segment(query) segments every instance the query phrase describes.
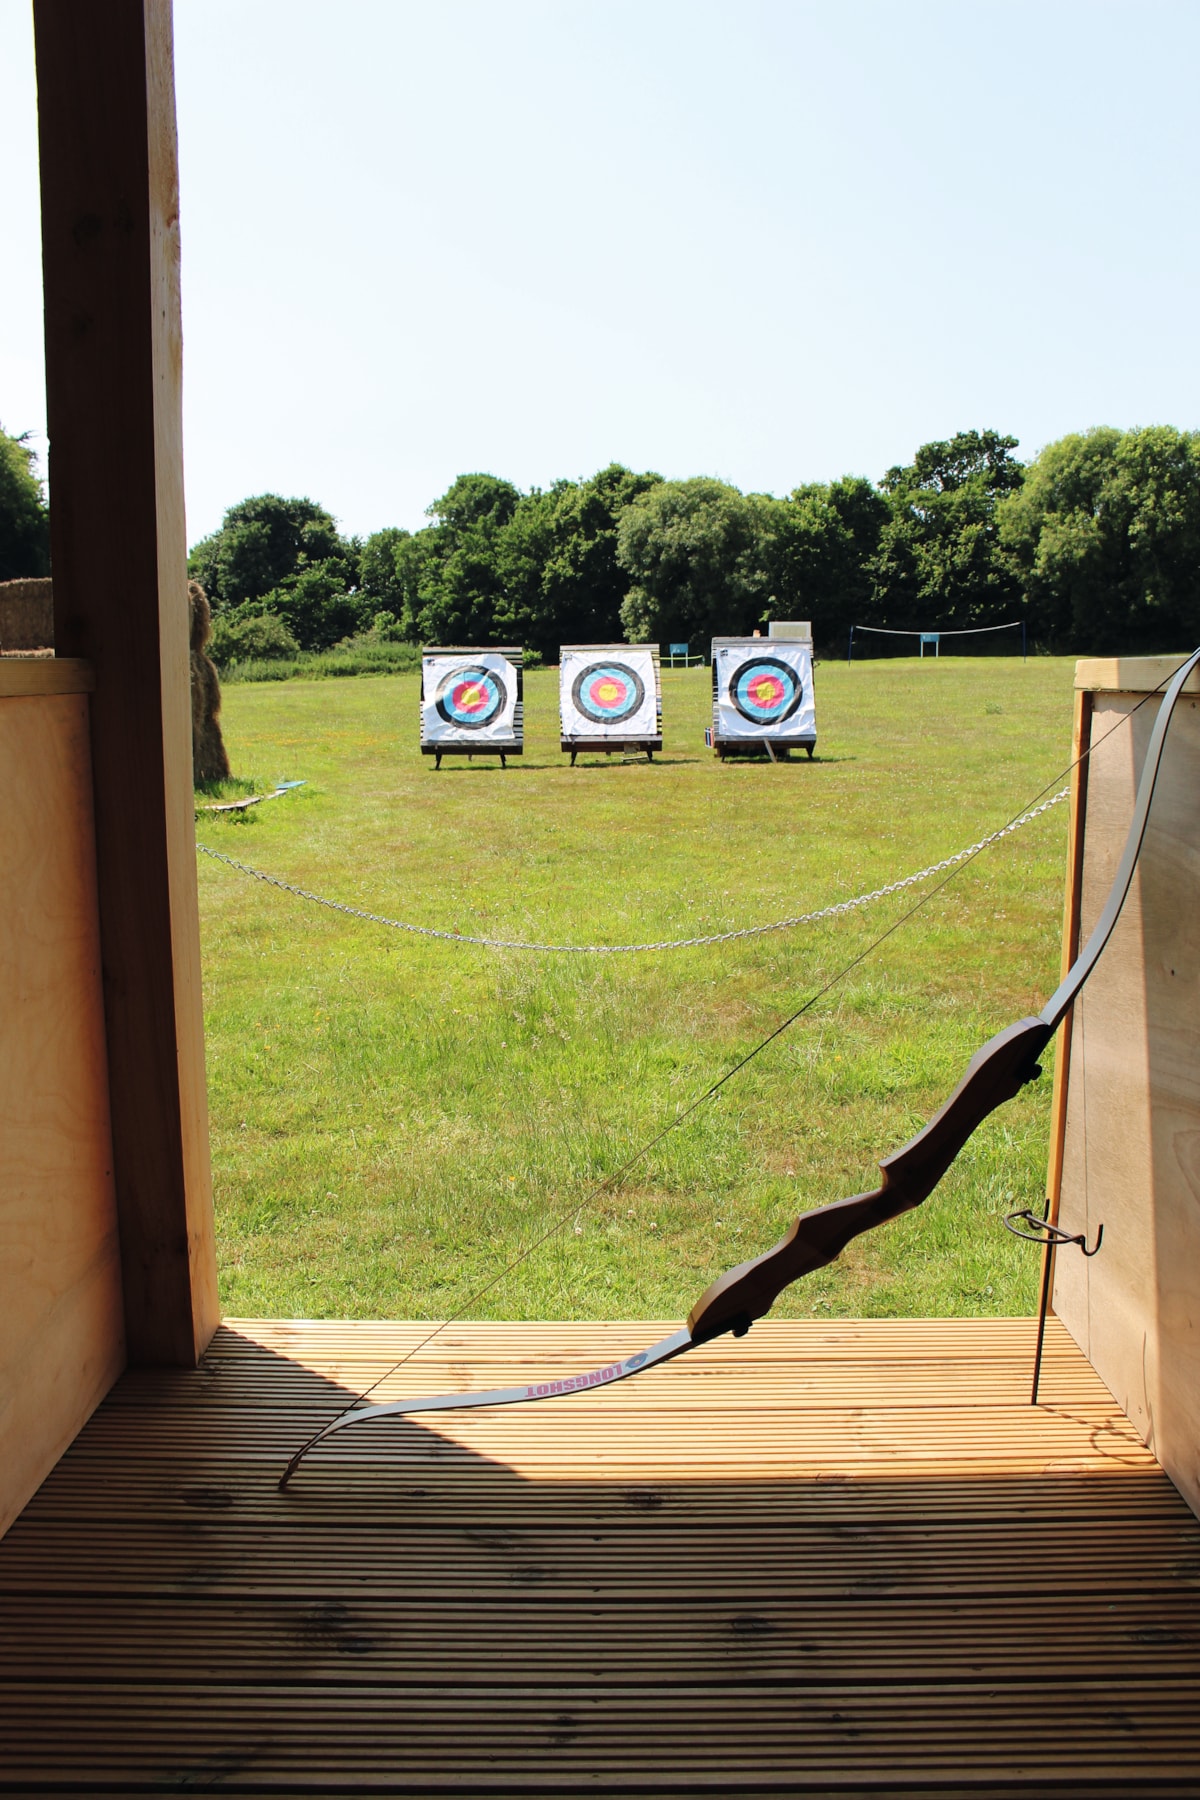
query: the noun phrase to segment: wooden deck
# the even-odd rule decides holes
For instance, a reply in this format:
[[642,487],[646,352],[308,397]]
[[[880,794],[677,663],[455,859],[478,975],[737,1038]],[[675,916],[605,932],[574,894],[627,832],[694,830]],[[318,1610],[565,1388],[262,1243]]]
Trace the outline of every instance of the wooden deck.
[[[0,1792],[312,1794],[649,1794],[1012,1795],[1200,1794],[1200,1529],[1066,1334],[1052,1322],[1041,1406],[1029,1408],[1030,1322],[760,1323],[743,1343],[723,1341],[629,1383],[528,1407],[364,1428],[317,1450],[282,1497],[274,1487],[288,1453],[421,1335],[404,1324],[227,1324],[199,1372],[126,1375],[0,1547]],[[500,1385],[582,1371],[649,1343],[663,1326],[454,1326],[383,1393]]]

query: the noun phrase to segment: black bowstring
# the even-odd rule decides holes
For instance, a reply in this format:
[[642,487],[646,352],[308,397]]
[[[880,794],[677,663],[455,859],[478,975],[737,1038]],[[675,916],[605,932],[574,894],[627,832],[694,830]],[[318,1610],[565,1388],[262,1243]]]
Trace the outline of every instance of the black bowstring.
[[[908,921],[982,853],[982,847],[971,852],[870,943],[664,1127],[579,1200],[556,1216],[544,1231],[341,1410],[338,1419],[361,1404],[375,1390],[428,1346],[436,1337],[466,1315],[481,1300],[562,1229],[568,1220],[586,1209],[608,1189],[619,1182],[655,1148],[786,1031]],[[1076,769],[1116,731],[1127,725],[1137,711],[1169,684],[1180,664],[1047,784],[1000,829],[1007,830]]]

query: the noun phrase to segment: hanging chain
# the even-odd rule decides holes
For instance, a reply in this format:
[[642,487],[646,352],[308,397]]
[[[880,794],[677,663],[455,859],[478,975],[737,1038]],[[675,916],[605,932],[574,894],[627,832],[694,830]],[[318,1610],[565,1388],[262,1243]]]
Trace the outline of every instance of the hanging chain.
[[615,945],[554,944],[498,939],[424,927],[384,916],[313,893],[253,867],[197,841],[196,851],[256,880],[324,908],[383,927],[438,940],[492,949],[545,953],[594,955],[646,953],[700,947],[747,939],[816,922],[853,911],[900,892],[965,861],[1029,823],[1066,799],[1070,790],[1065,787],[1048,800],[1028,810],[974,844],[930,866],[877,889],[815,911],[760,925],[724,932],[678,939]]

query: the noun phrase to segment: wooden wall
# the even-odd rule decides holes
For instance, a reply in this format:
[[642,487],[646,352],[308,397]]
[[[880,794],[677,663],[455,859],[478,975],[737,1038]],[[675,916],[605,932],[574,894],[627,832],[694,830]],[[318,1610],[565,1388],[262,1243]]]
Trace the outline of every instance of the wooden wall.
[[[1065,1079],[1057,1096],[1063,1137],[1059,1223],[1071,1232],[1105,1230],[1101,1251],[1089,1261],[1070,1248],[1056,1258],[1054,1308],[1192,1507],[1200,1514],[1200,682],[1193,676],[1175,708],[1135,882],[1110,943],[1076,1004]],[[1083,795],[1077,929],[1085,937],[1103,904],[1124,843],[1145,751],[1159,702],[1145,697],[1177,664],[1177,658],[1082,661],[1077,667],[1078,720],[1091,752]],[[1077,930],[1068,906],[1067,937]]]
[[0,1338],[0,1534],[28,1499],[124,1366],[124,1339],[116,1206],[113,1182],[94,843],[86,670],[79,663],[0,661],[0,1143],[0,1265],[4,1272]]

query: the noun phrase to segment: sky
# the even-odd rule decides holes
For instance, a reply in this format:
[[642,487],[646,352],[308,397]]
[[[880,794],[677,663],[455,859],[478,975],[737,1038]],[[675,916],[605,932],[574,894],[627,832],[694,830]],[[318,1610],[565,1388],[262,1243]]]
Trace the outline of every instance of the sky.
[[[485,469],[528,489],[619,461],[671,477],[707,474],[773,494],[851,472],[876,479],[926,441],[988,426],[1018,437],[1024,458],[1061,435],[1098,424],[1199,426],[1200,8],[1193,0],[819,0],[353,0],[175,0],[185,354],[185,448],[189,542],[216,530],[228,505],[262,491],[311,496],[353,533],[425,523],[425,510],[459,473]],[[5,122],[0,208],[0,424],[45,448],[32,28],[28,0],[0,0],[0,116]]]

